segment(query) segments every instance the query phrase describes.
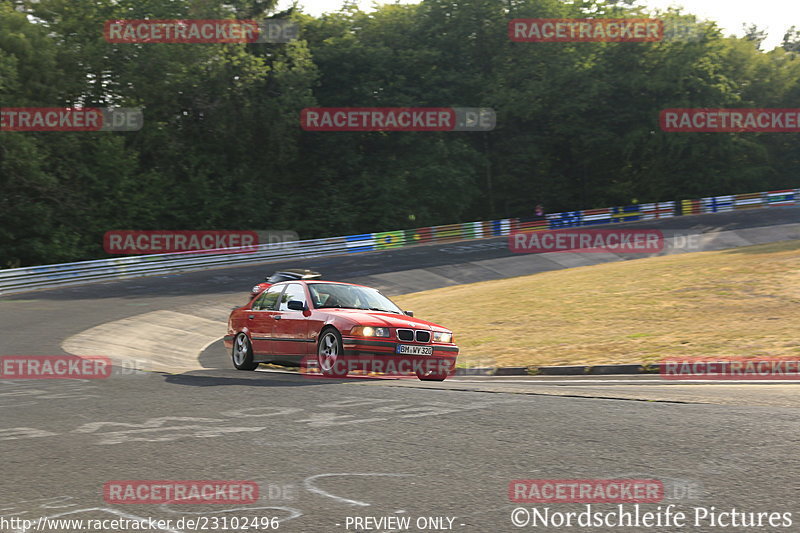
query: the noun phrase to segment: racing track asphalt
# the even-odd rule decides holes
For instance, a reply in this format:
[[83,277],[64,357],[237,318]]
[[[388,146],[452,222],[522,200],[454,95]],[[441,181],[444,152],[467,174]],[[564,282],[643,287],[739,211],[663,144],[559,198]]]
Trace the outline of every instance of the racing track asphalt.
[[[510,512],[520,506],[508,500],[508,484],[513,479],[661,479],[665,488],[662,506],[673,503],[693,518],[694,507],[792,513],[792,527],[760,530],[800,530],[795,468],[797,403],[793,385],[694,385],[650,383],[644,378],[627,380],[544,378],[537,379],[464,377],[436,385],[409,380],[323,380],[276,372],[238,372],[229,368],[224,354],[206,370],[181,373],[116,373],[106,380],[0,380],[0,452],[3,458],[0,480],[0,518],[80,518],[281,517],[279,532],[389,531],[345,526],[348,517],[410,517],[413,531],[445,530],[414,527],[417,518],[452,517],[452,530],[467,532],[515,531]],[[0,300],[1,354],[60,355],[62,339],[96,325],[156,309],[177,309],[244,292],[270,269],[288,266],[312,267],[340,280],[412,268],[445,268],[448,264],[509,256],[502,238],[256,267],[244,267],[96,284],[22,294]],[[254,480],[262,487],[259,502],[246,505],[126,505],[106,503],[100,490],[107,480]],[[789,208],[672,219],[645,227],[732,229],[798,222],[800,209]],[[720,531],[704,523],[699,527],[625,528],[629,531]],[[553,511],[584,510],[583,504],[539,504]],[[642,504],[645,510],[656,511],[657,504]]]

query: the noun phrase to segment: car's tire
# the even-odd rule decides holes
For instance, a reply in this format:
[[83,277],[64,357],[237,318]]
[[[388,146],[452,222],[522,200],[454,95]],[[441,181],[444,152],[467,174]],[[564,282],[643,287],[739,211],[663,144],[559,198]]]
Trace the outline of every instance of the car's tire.
[[318,338],[317,351],[317,363],[321,373],[325,376],[330,377],[346,377],[348,371],[344,365],[343,354],[343,345],[341,336],[335,328],[328,327],[322,330]]
[[446,369],[443,365],[442,361],[437,361],[437,368],[434,368],[426,372],[422,368],[416,370],[416,374],[419,380],[426,381],[444,381],[451,373],[454,369],[455,363],[448,363]]
[[448,376],[448,374],[442,374],[424,373],[420,371],[417,371],[416,374],[419,380],[426,381],[438,381],[440,382],[445,380]]
[[247,334],[240,332],[234,339],[231,355],[234,367],[238,370],[252,371],[258,367],[258,363],[253,361],[253,349]]

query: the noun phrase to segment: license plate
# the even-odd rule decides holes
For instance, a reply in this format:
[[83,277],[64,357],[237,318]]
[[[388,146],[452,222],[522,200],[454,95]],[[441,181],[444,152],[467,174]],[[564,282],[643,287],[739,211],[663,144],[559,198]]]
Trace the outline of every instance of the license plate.
[[433,347],[431,346],[400,345],[398,345],[395,351],[399,354],[408,355],[433,355]]

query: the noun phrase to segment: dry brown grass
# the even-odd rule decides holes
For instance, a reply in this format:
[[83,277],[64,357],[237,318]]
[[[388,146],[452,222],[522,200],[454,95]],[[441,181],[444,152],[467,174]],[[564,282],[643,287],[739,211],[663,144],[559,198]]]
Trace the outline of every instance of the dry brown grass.
[[800,240],[720,251],[658,257],[548,272],[527,276],[437,289],[393,298],[402,308],[415,310],[415,315],[451,327],[461,349],[460,364],[471,366],[497,365],[506,366],[635,363],[653,362],[669,356],[799,356],[800,348]]

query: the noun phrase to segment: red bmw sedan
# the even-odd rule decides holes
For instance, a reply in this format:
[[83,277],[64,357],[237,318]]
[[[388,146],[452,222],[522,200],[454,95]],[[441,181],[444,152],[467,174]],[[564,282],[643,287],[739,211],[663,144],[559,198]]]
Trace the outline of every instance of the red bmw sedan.
[[240,370],[253,370],[261,363],[273,363],[319,369],[322,375],[330,377],[345,377],[350,371],[361,370],[392,375],[415,375],[422,380],[442,381],[454,371],[459,348],[454,344],[452,331],[438,325],[415,317],[410,311],[404,311],[376,289],[354,284],[311,280],[278,282],[246,304],[231,311],[224,343],[230,351],[234,367]]

